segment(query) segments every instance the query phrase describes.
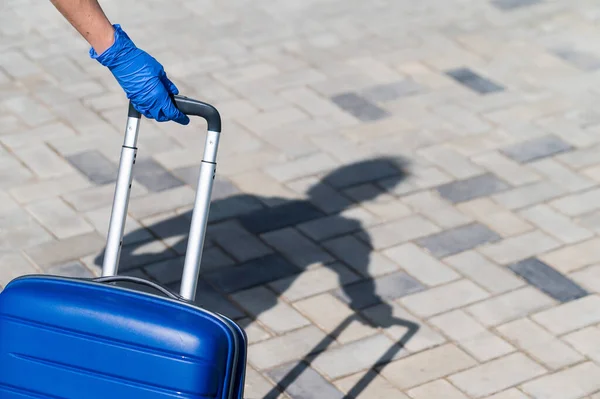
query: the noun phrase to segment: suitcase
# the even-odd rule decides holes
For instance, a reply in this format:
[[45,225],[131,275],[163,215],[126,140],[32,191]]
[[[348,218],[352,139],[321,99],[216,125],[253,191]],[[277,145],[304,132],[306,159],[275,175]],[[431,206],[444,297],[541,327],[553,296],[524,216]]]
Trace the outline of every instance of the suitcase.
[[220,114],[211,105],[181,96],[174,96],[176,106],[184,113],[206,119],[208,130],[193,212],[180,292],[175,293],[153,282],[138,278],[117,275],[119,260],[137,149],[137,138],[141,116],[130,104],[103,264],[102,277],[90,279],[43,275],[25,275],[12,280],[0,294],[0,399],[44,398],[85,399],[129,398],[147,399],[186,398],[243,399],[247,349],[247,340],[244,330],[227,317],[196,306],[194,301],[207,223],[221,125]]

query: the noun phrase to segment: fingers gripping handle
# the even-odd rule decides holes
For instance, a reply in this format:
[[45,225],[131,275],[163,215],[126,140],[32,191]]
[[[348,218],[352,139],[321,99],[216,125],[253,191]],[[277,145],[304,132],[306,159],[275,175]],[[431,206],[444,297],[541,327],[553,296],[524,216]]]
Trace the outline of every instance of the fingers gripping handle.
[[[208,131],[199,176],[198,187],[193,210],[180,292],[181,296],[189,300],[194,300],[197,286],[197,282],[203,250],[213,184],[216,168],[216,159],[221,129],[221,119],[218,111],[211,105],[182,96],[172,96],[176,107],[185,114],[202,117],[207,121]],[[104,259],[102,277],[117,276],[118,266],[132,180],[132,172],[137,150],[137,138],[141,116],[130,103],[125,137],[122,149],[118,175]]]

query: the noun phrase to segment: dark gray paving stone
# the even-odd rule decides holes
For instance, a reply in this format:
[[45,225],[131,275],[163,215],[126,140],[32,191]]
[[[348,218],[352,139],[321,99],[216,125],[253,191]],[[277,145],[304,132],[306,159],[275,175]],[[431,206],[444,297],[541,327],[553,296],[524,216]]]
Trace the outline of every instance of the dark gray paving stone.
[[[396,179],[397,184],[407,177],[406,166],[406,161],[399,158],[390,158],[384,157],[382,158],[376,158],[354,163],[350,165],[337,169],[326,176],[323,180],[324,183],[338,190],[354,186],[386,179],[392,181]],[[392,182],[387,182],[390,187]]]
[[368,279],[345,286],[336,290],[334,295],[357,311],[383,302],[392,300],[427,289],[415,279],[403,272],[396,272],[373,279]]
[[355,93],[344,93],[332,97],[331,101],[343,110],[349,113],[364,122],[374,121],[386,118],[392,114],[363,97]]
[[170,189],[184,185],[184,182],[177,178],[161,165],[151,158],[138,158],[134,167],[133,175],[134,179],[145,187],[150,191],[154,192],[158,192]]
[[499,241],[501,238],[498,234],[481,224],[477,223],[473,223],[468,225],[462,226],[448,230],[417,240],[418,245],[427,249],[430,253],[439,258],[448,256],[462,252],[479,246],[483,244]]
[[255,234],[261,234],[272,231],[295,225],[323,217],[325,214],[308,201],[290,201],[281,205],[261,209],[248,214],[240,215],[239,220],[243,227],[249,232]]
[[73,261],[63,264],[55,265],[44,269],[47,274],[54,275],[70,277],[81,278],[90,278],[94,277],[90,270],[78,261]]
[[534,5],[542,2],[539,0],[492,0],[491,3],[493,5],[497,8],[506,11]]
[[167,285],[180,281],[182,276],[184,261],[184,257],[179,257],[177,258],[172,258],[145,266],[143,270],[156,281],[161,284]]
[[438,186],[437,190],[440,195],[447,200],[453,203],[458,203],[472,200],[477,198],[491,195],[509,189],[510,186],[491,173],[485,174],[462,180],[455,181]]
[[461,84],[474,91],[481,94],[488,94],[503,91],[503,87],[467,68],[458,68],[447,71],[446,74]]
[[516,161],[523,163],[531,162],[543,158],[570,151],[574,148],[556,136],[549,135],[547,136],[541,137],[522,142],[500,150],[507,156]]
[[[222,295],[201,278],[198,280],[196,297],[194,303],[204,309],[224,315],[234,320],[242,319],[246,316],[243,311]],[[180,286],[180,282],[178,282],[167,286],[174,292],[179,293]]]
[[204,277],[209,283],[225,293],[231,293],[261,285],[277,280],[294,275],[299,274],[301,270],[277,254],[272,254],[234,266],[205,273]]
[[520,276],[531,285],[535,287],[553,298],[563,303],[571,301],[587,296],[588,294],[584,289],[568,278],[553,268],[536,258],[529,258],[509,266],[514,273]]
[[304,223],[297,226],[298,229],[311,238],[315,240],[320,241],[339,236],[360,231],[363,228],[360,222],[356,220],[338,215],[332,215]]
[[362,91],[362,95],[367,99],[376,102],[388,102],[423,91],[423,87],[418,84],[415,81],[408,79],[402,81],[372,86]]
[[113,163],[98,151],[93,150],[83,152],[67,156],[66,159],[69,163],[88,178],[92,182],[99,185],[115,183],[117,179],[118,169],[118,165]]
[[[237,194],[240,194],[240,190],[228,180],[221,176],[216,175],[213,185],[211,199],[213,201],[231,197]],[[197,189],[200,168],[199,164],[194,166],[179,168],[172,171],[173,175],[192,187],[193,189]]]
[[554,54],[575,66],[580,69],[586,71],[594,71],[600,69],[600,58],[592,54],[579,51],[573,49],[563,48],[553,50]]
[[242,215],[260,211],[260,210],[265,208],[262,202],[256,197],[248,195],[236,195],[231,197],[214,200],[210,203],[209,223],[214,223]]
[[[285,393],[289,395],[292,399],[340,399],[344,398],[344,394],[306,363],[304,362],[296,362],[291,364],[287,364],[265,372],[269,377],[279,385],[285,388]],[[273,391],[267,395],[264,399],[277,399],[278,395]]]

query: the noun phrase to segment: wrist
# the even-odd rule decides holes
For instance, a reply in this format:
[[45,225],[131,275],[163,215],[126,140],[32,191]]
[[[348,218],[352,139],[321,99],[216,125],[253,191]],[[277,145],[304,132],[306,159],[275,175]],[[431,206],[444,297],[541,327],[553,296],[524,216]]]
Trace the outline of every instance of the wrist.
[[116,66],[119,62],[124,60],[120,56],[125,54],[136,48],[134,44],[125,32],[124,32],[119,24],[114,24],[112,27],[112,31],[110,41],[111,44],[106,47],[103,52],[96,51],[94,47],[91,48],[89,52],[91,58],[96,60],[104,66],[108,67],[110,69]]
[[98,35],[95,39],[93,43],[90,43],[94,50],[98,54],[102,54],[114,44],[115,40],[115,29],[112,24],[108,24],[108,26],[103,29],[102,33]]

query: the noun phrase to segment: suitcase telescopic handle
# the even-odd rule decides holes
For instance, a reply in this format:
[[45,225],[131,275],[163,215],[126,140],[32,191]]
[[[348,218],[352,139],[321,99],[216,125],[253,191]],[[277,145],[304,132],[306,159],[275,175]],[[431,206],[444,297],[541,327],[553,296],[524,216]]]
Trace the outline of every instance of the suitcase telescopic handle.
[[[207,134],[203,156],[201,163],[195,200],[190,228],[180,291],[180,295],[187,300],[195,300],[197,283],[205,238],[213,184],[216,168],[216,160],[221,130],[221,118],[217,109],[209,104],[180,95],[173,96],[174,103],[179,110],[189,116],[199,116],[207,122]],[[123,242],[123,236],[131,188],[133,167],[137,153],[137,140],[141,115],[130,102],[124,141],[121,151],[121,155],[113,203],[108,232],[107,242],[103,260],[102,277],[116,276]]]

